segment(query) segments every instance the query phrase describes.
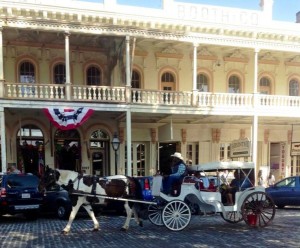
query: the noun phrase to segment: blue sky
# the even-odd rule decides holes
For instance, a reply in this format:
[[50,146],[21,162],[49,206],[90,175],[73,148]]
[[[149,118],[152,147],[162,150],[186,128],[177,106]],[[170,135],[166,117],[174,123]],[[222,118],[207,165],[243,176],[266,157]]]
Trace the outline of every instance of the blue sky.
[[[283,21],[296,22],[296,14],[300,9],[300,0],[274,0],[273,11],[273,20]],[[260,0],[176,0],[174,1],[183,2],[194,3],[214,5],[220,6],[242,8],[248,9],[259,10],[260,9],[259,4]],[[118,4],[119,4],[148,7],[155,8],[161,8],[162,4],[162,0],[117,0]],[[103,2],[103,0],[83,0],[89,2]]]

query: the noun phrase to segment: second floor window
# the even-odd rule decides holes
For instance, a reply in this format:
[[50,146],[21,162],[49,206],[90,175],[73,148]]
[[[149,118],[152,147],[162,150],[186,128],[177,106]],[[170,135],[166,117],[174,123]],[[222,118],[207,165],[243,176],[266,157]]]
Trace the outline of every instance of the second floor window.
[[240,93],[241,89],[240,91],[240,81],[239,77],[238,77],[234,75],[229,77],[228,88],[228,92],[231,93]]
[[65,65],[63,64],[57,64],[56,66],[55,64],[54,71],[54,80],[55,84],[64,84],[66,81],[66,74]]
[[161,79],[161,84],[162,90],[172,91],[176,90],[175,88],[176,84],[175,86],[175,80],[174,75],[168,72],[166,72],[162,74]]
[[20,63],[20,79],[19,77],[20,83],[35,83],[35,70],[34,66],[31,62],[27,61]]
[[131,87],[134,88],[141,88],[141,78],[139,73],[135,70],[132,71]]
[[298,80],[294,79],[292,79],[291,81],[290,79],[289,86],[289,96],[299,96],[299,84]]
[[202,74],[198,74],[197,77],[197,89],[201,92],[207,92],[209,91],[208,82],[208,77],[206,75]]
[[91,85],[100,86],[102,84],[101,79],[101,73],[100,69],[94,66],[90,66],[87,70],[87,80],[86,78],[87,85]]
[[270,78],[264,77],[263,76],[260,80],[260,93],[263,94],[267,94],[267,95],[271,94],[271,83],[269,79]]

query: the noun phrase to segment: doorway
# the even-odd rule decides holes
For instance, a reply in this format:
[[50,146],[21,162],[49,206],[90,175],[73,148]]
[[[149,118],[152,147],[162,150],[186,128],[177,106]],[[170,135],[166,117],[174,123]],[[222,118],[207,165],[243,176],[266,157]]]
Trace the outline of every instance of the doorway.
[[171,174],[171,170],[170,166],[173,158],[170,156],[176,152],[180,152],[180,143],[178,142],[168,142],[166,143],[159,143],[159,152],[158,150],[159,158],[159,165],[158,167],[161,173],[164,174],[168,175]]

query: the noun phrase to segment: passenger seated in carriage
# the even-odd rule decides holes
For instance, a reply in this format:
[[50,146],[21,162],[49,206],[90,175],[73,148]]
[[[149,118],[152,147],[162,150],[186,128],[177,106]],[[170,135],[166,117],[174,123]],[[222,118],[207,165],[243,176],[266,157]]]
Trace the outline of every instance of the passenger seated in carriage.
[[176,152],[170,157],[174,158],[172,160],[171,169],[172,173],[169,175],[164,177],[163,182],[163,193],[167,194],[171,194],[173,193],[172,190],[175,184],[181,184],[182,180],[187,173],[187,168],[184,162],[183,163],[184,160],[181,154],[182,153]]
[[248,176],[245,176],[244,172],[240,172],[240,174],[238,170],[235,170],[234,174],[234,178],[231,182],[230,185],[226,187],[224,193],[226,197],[226,205],[234,205],[235,199],[235,193],[240,190],[244,190],[253,186]]
[[200,171],[196,171],[192,179],[195,181],[195,187],[199,190],[204,190],[209,188],[209,179],[207,177],[203,176],[202,177]]

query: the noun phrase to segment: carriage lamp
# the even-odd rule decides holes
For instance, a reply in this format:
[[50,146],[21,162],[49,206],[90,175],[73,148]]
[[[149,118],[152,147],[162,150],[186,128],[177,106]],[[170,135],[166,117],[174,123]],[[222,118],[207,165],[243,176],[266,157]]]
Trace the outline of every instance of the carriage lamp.
[[120,144],[120,141],[118,137],[117,133],[115,133],[113,139],[111,143],[114,151],[115,151],[115,174],[116,176],[118,172],[117,167],[117,152],[119,148]]

